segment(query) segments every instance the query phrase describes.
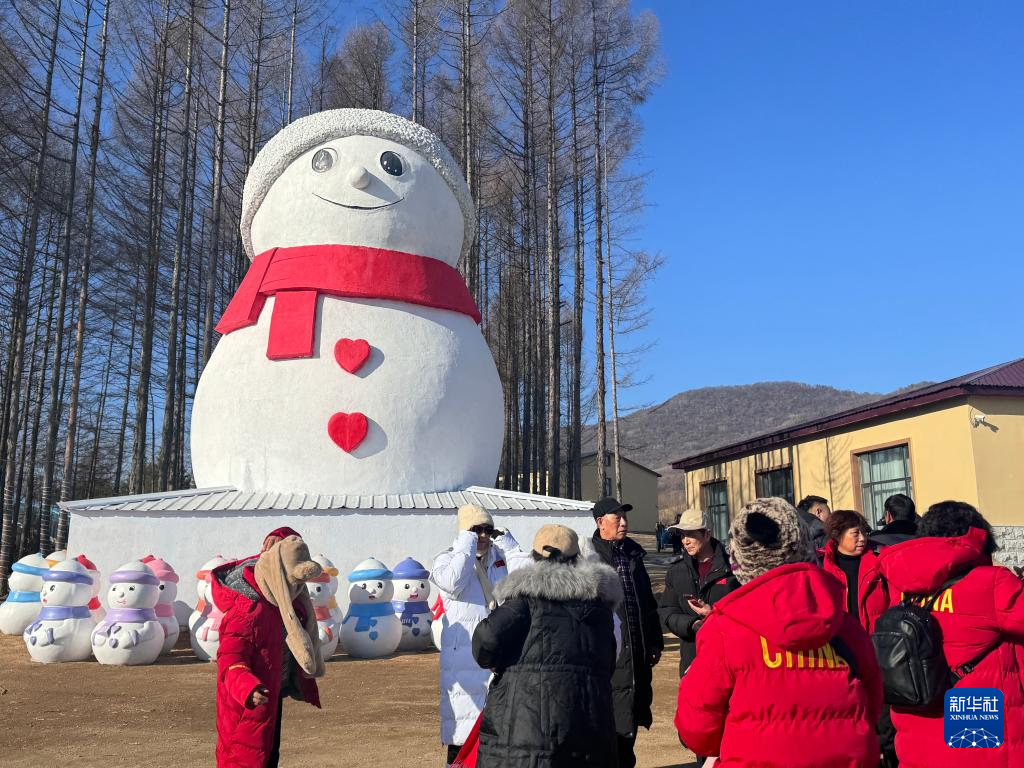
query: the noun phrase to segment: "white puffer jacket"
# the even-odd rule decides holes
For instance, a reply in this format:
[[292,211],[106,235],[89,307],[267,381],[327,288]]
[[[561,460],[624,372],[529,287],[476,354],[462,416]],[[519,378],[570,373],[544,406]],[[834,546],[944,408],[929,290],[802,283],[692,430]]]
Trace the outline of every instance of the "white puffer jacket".
[[[477,626],[489,613],[475,567],[477,536],[470,531],[460,531],[451,549],[436,555],[430,579],[440,590],[448,623],[442,631],[440,664],[441,722],[441,743],[448,745],[460,745],[464,743],[483,708],[491,673],[477,664],[472,654],[472,637]],[[510,532],[494,539],[485,559],[489,580],[494,586],[509,573],[532,562],[531,554],[522,551]]]

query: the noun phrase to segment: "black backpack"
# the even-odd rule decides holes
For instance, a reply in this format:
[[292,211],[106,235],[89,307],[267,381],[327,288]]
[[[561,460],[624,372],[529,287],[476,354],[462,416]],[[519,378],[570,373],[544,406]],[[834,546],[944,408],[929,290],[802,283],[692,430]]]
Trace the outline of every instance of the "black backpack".
[[906,595],[900,603],[890,608],[879,617],[872,638],[881,672],[886,703],[912,712],[931,711],[939,706],[947,690],[972,671],[996,646],[988,649],[970,662],[951,671],[943,653],[941,628],[930,610],[936,598],[963,577],[958,577],[945,582],[932,595]]

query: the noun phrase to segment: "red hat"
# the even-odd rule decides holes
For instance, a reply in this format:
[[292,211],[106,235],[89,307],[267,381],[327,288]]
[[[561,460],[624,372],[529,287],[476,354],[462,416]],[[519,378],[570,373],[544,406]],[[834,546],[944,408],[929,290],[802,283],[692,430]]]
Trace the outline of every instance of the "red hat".
[[284,539],[289,536],[295,536],[301,538],[303,537],[291,527],[283,526],[273,530],[264,537],[264,539],[274,536]]
[[268,540],[275,539],[282,540],[290,536],[295,536],[302,540],[302,536],[292,528],[286,526],[282,526],[273,530],[264,537],[261,549],[261,553],[267,551],[276,541],[268,544]]

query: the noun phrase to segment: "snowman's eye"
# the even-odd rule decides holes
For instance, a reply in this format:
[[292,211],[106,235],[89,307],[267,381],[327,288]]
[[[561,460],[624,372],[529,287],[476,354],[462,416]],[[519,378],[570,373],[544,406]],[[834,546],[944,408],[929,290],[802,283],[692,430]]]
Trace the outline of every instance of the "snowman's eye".
[[135,589],[135,587],[133,586],[129,586],[129,591],[134,591]]
[[333,150],[325,148],[317,151],[312,158],[312,169],[316,172],[321,173],[330,170],[333,166],[335,160],[335,156]]
[[404,589],[409,589],[410,587],[410,585],[408,583],[404,585]]
[[425,589],[426,587],[427,586],[423,583],[420,583],[419,587],[421,588],[419,589]]
[[164,590],[165,586],[162,582],[159,586],[160,591],[161,590]]
[[395,152],[389,151],[385,151],[380,158],[380,165],[387,173],[393,176],[401,176],[405,170],[401,158]]
[[49,590],[51,592],[55,591],[55,585],[50,585]]

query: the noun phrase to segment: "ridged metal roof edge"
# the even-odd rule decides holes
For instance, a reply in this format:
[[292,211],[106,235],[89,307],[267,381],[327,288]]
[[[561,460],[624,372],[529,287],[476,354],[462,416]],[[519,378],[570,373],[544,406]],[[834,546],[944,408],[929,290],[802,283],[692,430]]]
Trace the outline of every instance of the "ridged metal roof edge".
[[364,510],[396,510],[400,509],[431,510],[453,509],[466,503],[476,503],[486,509],[511,512],[552,511],[588,512],[592,506],[589,502],[474,486],[458,491],[404,494],[356,495],[340,495],[259,491],[241,491],[229,486],[61,502],[58,506],[71,512],[118,512],[131,510],[140,512],[253,511],[279,510],[283,512],[324,511],[335,509]]

